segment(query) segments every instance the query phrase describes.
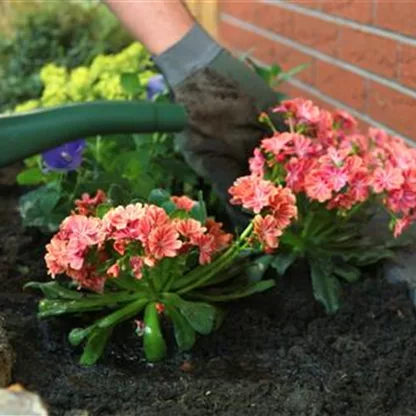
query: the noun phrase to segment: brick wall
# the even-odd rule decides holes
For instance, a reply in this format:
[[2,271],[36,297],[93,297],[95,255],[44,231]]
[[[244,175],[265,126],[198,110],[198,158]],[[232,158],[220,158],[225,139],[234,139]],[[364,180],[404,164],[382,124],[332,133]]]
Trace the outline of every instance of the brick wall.
[[303,96],[311,99],[326,108],[345,108],[359,119],[363,126],[374,125],[416,142],[416,0],[219,0],[218,37],[224,45],[237,52],[252,50],[252,55],[261,62],[267,64],[278,63],[286,70],[303,63],[309,64],[308,68],[283,88],[289,96]]

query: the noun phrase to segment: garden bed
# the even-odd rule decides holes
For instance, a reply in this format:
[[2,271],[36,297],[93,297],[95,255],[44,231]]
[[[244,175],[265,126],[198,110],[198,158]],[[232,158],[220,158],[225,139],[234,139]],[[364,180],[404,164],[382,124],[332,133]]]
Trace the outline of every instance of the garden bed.
[[405,288],[371,278],[346,288],[343,307],[334,317],[326,316],[321,307],[313,300],[308,282],[303,273],[293,273],[280,281],[276,289],[233,305],[223,326],[210,337],[200,337],[191,353],[181,353],[171,347],[167,361],[151,365],[144,362],[140,339],[131,334],[131,322],[119,327],[104,356],[97,365],[87,369],[78,365],[80,351],[68,345],[67,334],[76,319],[63,318],[38,321],[36,317],[37,295],[21,290],[25,282],[45,280],[46,273],[43,261],[45,239],[38,234],[25,232],[20,227],[16,204],[19,190],[12,185],[10,170],[0,171],[0,228],[2,235],[0,250],[0,311],[6,318],[6,323],[16,355],[13,380],[40,394],[50,407],[52,415],[64,415],[72,409],[86,410],[92,415],[283,415],[407,416],[416,415],[416,316]]

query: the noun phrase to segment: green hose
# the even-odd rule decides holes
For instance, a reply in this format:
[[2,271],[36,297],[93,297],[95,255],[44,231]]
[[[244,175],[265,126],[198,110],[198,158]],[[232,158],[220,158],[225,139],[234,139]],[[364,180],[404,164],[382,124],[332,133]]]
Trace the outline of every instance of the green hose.
[[74,104],[7,116],[0,116],[0,168],[73,140],[97,135],[163,132],[179,132],[185,127],[187,118],[184,107],[173,104],[125,101],[105,101]]

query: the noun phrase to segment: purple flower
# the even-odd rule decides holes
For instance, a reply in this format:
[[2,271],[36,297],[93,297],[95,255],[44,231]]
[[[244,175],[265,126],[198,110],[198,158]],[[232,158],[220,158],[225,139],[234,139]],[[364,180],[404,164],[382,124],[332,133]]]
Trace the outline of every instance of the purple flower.
[[61,171],[70,171],[75,170],[79,167],[82,162],[82,156],[86,143],[84,139],[79,139],[72,142],[67,143],[63,145],[42,153],[42,157],[45,164],[48,170]]
[[166,88],[166,86],[163,75],[159,74],[152,76],[149,81],[147,87],[147,98],[148,100],[152,100],[155,96],[157,94],[163,92]]

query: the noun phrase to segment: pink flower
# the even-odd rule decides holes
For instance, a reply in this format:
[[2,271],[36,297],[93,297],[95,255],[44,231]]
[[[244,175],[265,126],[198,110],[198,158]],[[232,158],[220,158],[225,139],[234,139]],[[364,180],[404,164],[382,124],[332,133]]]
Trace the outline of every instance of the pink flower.
[[179,239],[179,234],[176,230],[174,224],[166,224],[157,227],[153,229],[149,236],[147,244],[148,251],[150,255],[157,259],[161,259],[165,257],[174,257],[177,255],[177,251],[182,247],[182,243]]
[[295,98],[295,99],[283,101],[280,105],[272,110],[274,112],[282,112],[287,113],[291,116],[296,118],[298,122],[313,124],[319,121],[320,114],[320,110],[317,106],[313,105],[312,101],[301,98]]
[[116,263],[115,263],[107,269],[107,275],[114,278],[118,277],[120,272],[120,268],[118,264]]
[[283,134],[276,133],[270,138],[262,139],[261,146],[264,151],[269,152],[278,157],[281,151],[285,149],[287,144],[293,139],[293,135],[290,133],[281,133]]
[[166,224],[169,223],[170,219],[168,215],[164,209],[154,205],[147,205],[145,213],[146,217],[150,219],[152,226],[161,226]]
[[312,140],[302,135],[298,134],[294,134],[293,137],[293,146],[295,154],[300,158],[303,158],[307,156],[315,150],[313,144]]
[[355,128],[358,124],[354,117],[351,116],[348,112],[341,110],[337,110],[334,114],[334,121],[335,123],[340,125],[341,128],[349,130]]
[[404,181],[403,174],[399,168],[394,168],[390,163],[386,163],[385,167],[381,167],[376,169],[373,175],[372,181],[372,185],[374,192],[379,193],[383,192],[385,190],[389,191],[400,188]]
[[199,262],[201,265],[206,264],[211,262],[211,256],[215,253],[216,249],[214,236],[207,234],[199,234],[192,239],[192,244],[198,246],[200,252],[199,257]]
[[249,165],[250,171],[253,175],[262,176],[264,175],[264,171],[265,159],[260,149],[256,148],[254,151],[254,155],[253,157],[249,159]]
[[403,232],[405,230],[410,226],[412,222],[412,218],[410,216],[406,216],[400,219],[396,219],[394,226],[394,229],[393,234],[395,238],[398,238]]
[[50,242],[50,243],[46,245],[47,254],[45,255],[45,259],[48,270],[48,274],[54,277],[65,272],[68,263],[67,254],[67,242],[59,238],[59,236],[54,236]]
[[176,229],[180,234],[186,238],[191,239],[198,235],[205,233],[207,230],[207,228],[202,226],[200,222],[194,219],[188,218],[190,219],[177,220],[175,224],[176,228]]
[[174,202],[178,209],[184,210],[188,212],[193,208],[196,203],[196,202],[186,196],[172,196],[171,198],[172,202]]
[[370,182],[370,178],[367,171],[365,169],[361,169],[356,172],[350,179],[350,185],[349,192],[352,198],[356,202],[364,202],[369,196],[370,191],[369,186]]
[[93,214],[96,207],[101,204],[105,202],[107,198],[105,192],[99,189],[94,197],[92,197],[87,193],[82,194],[81,199],[75,200],[76,209],[76,213],[82,215],[86,215]]
[[266,250],[274,249],[278,247],[278,238],[283,232],[279,229],[278,222],[275,217],[271,215],[267,215],[264,217],[257,215],[254,219],[253,223],[254,227],[254,232],[260,243],[265,246]]
[[143,275],[142,270],[144,266],[145,263],[141,256],[134,256],[130,258],[130,267],[132,268],[132,272],[135,278],[137,279],[141,279]]
[[206,226],[208,230],[208,234],[210,234],[214,239],[215,250],[218,251],[222,250],[228,247],[233,239],[233,235],[225,232],[222,229],[222,223],[219,223],[209,217],[206,221]]
[[322,169],[320,173],[322,178],[331,190],[337,192],[341,190],[347,183],[348,179],[348,174],[346,169],[334,167],[327,167]]
[[123,256],[125,254],[125,250],[128,242],[125,240],[122,239],[114,241],[113,246],[114,250],[119,254]]
[[306,193],[309,198],[314,199],[322,203],[332,198],[332,190],[328,184],[322,176],[321,172],[317,171],[319,172],[315,172],[308,174],[305,178],[305,189]]
[[280,229],[283,229],[287,227],[291,224],[292,220],[296,218],[298,212],[296,204],[296,198],[292,191],[288,188],[279,187],[276,194],[272,199],[270,205],[272,212],[272,214],[276,222],[276,226]]
[[256,214],[269,205],[270,201],[276,190],[274,185],[269,181],[253,175],[238,178],[234,183],[234,185],[228,190],[232,196],[231,203],[234,204],[240,204],[245,208],[251,210]]
[[88,246],[95,245],[103,242],[105,238],[105,234],[103,224],[99,218],[82,216],[83,215],[71,215],[64,220],[61,225],[60,230],[72,240],[76,240],[80,244]]
[[103,221],[105,225],[108,230],[113,229],[118,230],[122,230],[126,228],[129,220],[124,206],[118,206],[115,208],[110,209],[104,216]]
[[296,118],[297,116],[298,121],[304,122],[310,124],[314,124],[318,122],[320,118],[320,109],[316,106],[315,106],[311,100],[306,100],[298,98],[299,99],[295,99],[297,103]]

